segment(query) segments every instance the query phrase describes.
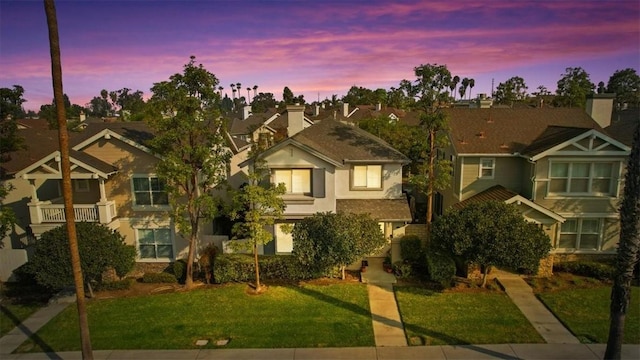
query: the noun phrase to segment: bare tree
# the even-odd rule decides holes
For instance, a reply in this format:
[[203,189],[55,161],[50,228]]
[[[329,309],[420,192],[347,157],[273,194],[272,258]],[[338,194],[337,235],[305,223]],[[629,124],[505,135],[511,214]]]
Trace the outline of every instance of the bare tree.
[[84,285],[79,253],[75,223],[71,182],[69,139],[66,121],[66,110],[64,104],[61,58],[56,10],[54,0],[44,0],[44,5],[48,27],[50,47],[53,89],[56,108],[61,159],[62,185],[66,221],[75,289],[81,339],[82,353],[83,359],[93,359],[85,300]]

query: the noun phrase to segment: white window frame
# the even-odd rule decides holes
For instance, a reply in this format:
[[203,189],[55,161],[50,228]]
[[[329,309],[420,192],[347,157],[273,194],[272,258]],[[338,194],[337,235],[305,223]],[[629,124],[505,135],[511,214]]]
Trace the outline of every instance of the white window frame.
[[[174,261],[176,256],[176,249],[174,235],[172,230],[170,226],[159,226],[155,227],[134,227],[135,233],[136,244],[137,260],[140,262],[167,262]],[[155,232],[161,230],[169,232],[169,240],[170,240],[168,244],[160,244],[156,241],[153,242],[155,254],[155,258],[143,258],[140,249],[140,245],[151,245],[149,244],[141,244],[140,239],[140,230],[145,231],[154,231],[154,241],[155,239]],[[158,257],[158,245],[164,246],[169,245],[171,246],[171,257]]]
[[[273,168],[272,171],[272,182],[277,185],[276,180],[277,176],[276,173],[281,172],[289,172],[289,183],[292,184],[294,177],[294,172],[307,172],[309,181],[304,185],[308,186],[308,192],[307,189],[301,189],[304,191],[294,192],[287,187],[286,195],[300,195],[311,196],[313,191],[313,169],[309,168]],[[285,186],[287,185],[285,182]]]
[[[350,172],[350,180],[351,190],[382,190],[384,187],[384,176],[383,178],[384,170],[384,166],[381,164],[368,164],[364,165],[353,165]],[[356,168],[361,168],[363,167],[366,174],[365,178],[366,184],[363,186],[356,186],[355,182],[355,178]],[[379,178],[379,186],[373,186],[376,184],[369,184],[369,180],[375,178]],[[379,175],[373,172],[379,170]]]
[[[563,231],[562,228],[563,224],[558,225],[558,234],[555,248],[558,250],[565,250],[585,252],[594,251],[600,251],[602,247],[602,243],[604,228],[604,218],[586,217],[581,218],[567,218],[566,222],[571,221],[576,221],[576,227],[575,231]],[[580,248],[582,235],[597,235],[596,248]],[[560,247],[561,238],[563,234],[576,234],[576,239],[573,247]],[[597,221],[597,232],[587,232],[583,231],[583,221]]]
[[[168,195],[167,191],[156,191],[152,190],[151,185],[151,180],[160,178],[154,174],[134,174],[131,178],[131,188],[132,200],[135,210],[148,209],[165,209],[170,207],[168,200]],[[135,179],[146,179],[149,183],[149,188],[148,192],[150,200],[150,204],[138,204],[136,196],[136,193],[141,193],[144,191],[136,191],[135,186]],[[153,193],[164,192],[167,196],[167,204],[153,204]]]
[[73,184],[74,182],[74,188],[75,192],[89,192],[90,188],[89,179],[74,179]]
[[[611,197],[616,197],[617,191],[617,186],[615,170],[619,164],[615,161],[582,161],[560,160],[549,161],[547,196],[564,196]],[[593,191],[594,181],[594,180],[609,179],[609,192],[599,192]],[[574,164],[589,164],[588,177],[573,176]],[[610,177],[595,176],[595,166],[598,164],[607,164],[611,166]],[[587,180],[587,187],[588,191],[584,192],[571,191],[572,181],[580,179]],[[567,164],[567,177],[552,176],[552,172],[553,166],[560,164]],[[553,180],[564,180],[566,183],[564,191],[558,192],[551,191]]]
[[[494,158],[481,158],[480,157],[478,166],[479,164],[478,178],[481,179],[492,179],[495,177],[496,159]],[[485,161],[491,161],[492,166],[488,167],[485,167],[483,163]],[[486,170],[491,170],[491,175],[483,176],[483,171]]]

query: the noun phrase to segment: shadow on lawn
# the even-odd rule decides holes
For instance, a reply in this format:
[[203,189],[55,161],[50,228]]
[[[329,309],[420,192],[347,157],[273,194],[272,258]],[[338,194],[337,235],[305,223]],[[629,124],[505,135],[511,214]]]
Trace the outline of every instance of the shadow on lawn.
[[46,353],[49,359],[59,360],[63,358],[57,355],[51,347],[43,340],[38,335],[34,333],[28,328],[10,311],[4,307],[0,307],[0,309],[16,326],[19,330],[29,338]]
[[[301,286],[291,286],[292,289],[305,295],[310,296],[333,305],[341,307],[350,311],[358,315],[371,316],[373,320],[378,321],[386,325],[391,326],[405,328],[403,323],[386,317],[375,314],[371,314],[369,310],[348,302],[335,298],[314,290]],[[416,325],[407,325],[406,329],[410,330],[417,333],[421,333],[449,344],[453,344],[463,346],[468,349],[499,359],[521,359],[511,355],[495,351],[470,344],[463,340],[443,333],[432,331]],[[424,296],[430,296],[433,291],[428,291]],[[376,285],[367,285],[371,287]]]

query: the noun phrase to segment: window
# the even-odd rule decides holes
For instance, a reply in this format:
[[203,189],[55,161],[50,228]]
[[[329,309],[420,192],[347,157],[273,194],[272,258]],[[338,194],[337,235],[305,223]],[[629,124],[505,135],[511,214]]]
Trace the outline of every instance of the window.
[[273,173],[274,183],[277,184],[284,183],[287,190],[287,194],[300,194],[311,195],[311,169],[276,169]]
[[173,248],[170,229],[166,228],[158,228],[156,229],[137,229],[138,243],[138,250],[140,259],[173,259]]
[[352,177],[352,187],[356,189],[382,189],[382,165],[357,165],[353,166]]
[[549,193],[558,194],[578,194],[601,195],[607,195],[612,194],[612,190],[613,180],[612,175],[614,166],[613,163],[601,162],[596,163],[582,162],[577,162],[573,163],[567,162],[552,162],[550,169]]
[[495,164],[495,159],[489,158],[481,158],[480,160],[479,173],[479,178],[484,178],[489,179],[494,178]]
[[570,248],[584,250],[597,250],[601,231],[601,219],[568,219],[561,225],[560,236],[557,247],[565,249]]
[[90,190],[89,180],[87,179],[78,179],[74,180],[74,188],[76,192],[89,192]]
[[149,205],[153,206],[162,205],[168,205],[168,196],[166,192],[164,183],[156,177],[133,177],[133,188],[135,205]]

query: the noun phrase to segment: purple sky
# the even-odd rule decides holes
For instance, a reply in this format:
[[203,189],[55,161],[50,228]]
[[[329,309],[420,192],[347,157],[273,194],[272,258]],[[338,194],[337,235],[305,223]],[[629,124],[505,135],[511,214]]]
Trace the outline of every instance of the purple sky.
[[[589,0],[384,1],[380,0],[304,1],[300,0],[208,1],[56,1],[61,44],[64,89],[73,103],[84,105],[102,89],[117,90],[126,87],[150,95],[150,86],[181,70],[191,54],[220,80],[225,92],[232,96],[229,84],[240,82],[246,97],[246,87],[258,86],[258,92],[272,92],[279,101],[286,85],[297,95],[303,94],[307,102],[343,95],[354,85],[373,89],[397,87],[401,79],[414,80],[413,67],[428,63],[446,64],[452,74],[476,79],[472,94],[491,93],[492,78],[498,84],[513,76],[522,76],[532,93],[540,84],[555,92],[557,82],[567,67],[581,67],[588,72],[593,83],[606,82],[615,70],[640,67],[640,2],[636,0],[599,1]],[[25,108],[35,110],[53,99],[47,27],[42,1],[0,1],[0,88],[19,84],[25,88]]]

